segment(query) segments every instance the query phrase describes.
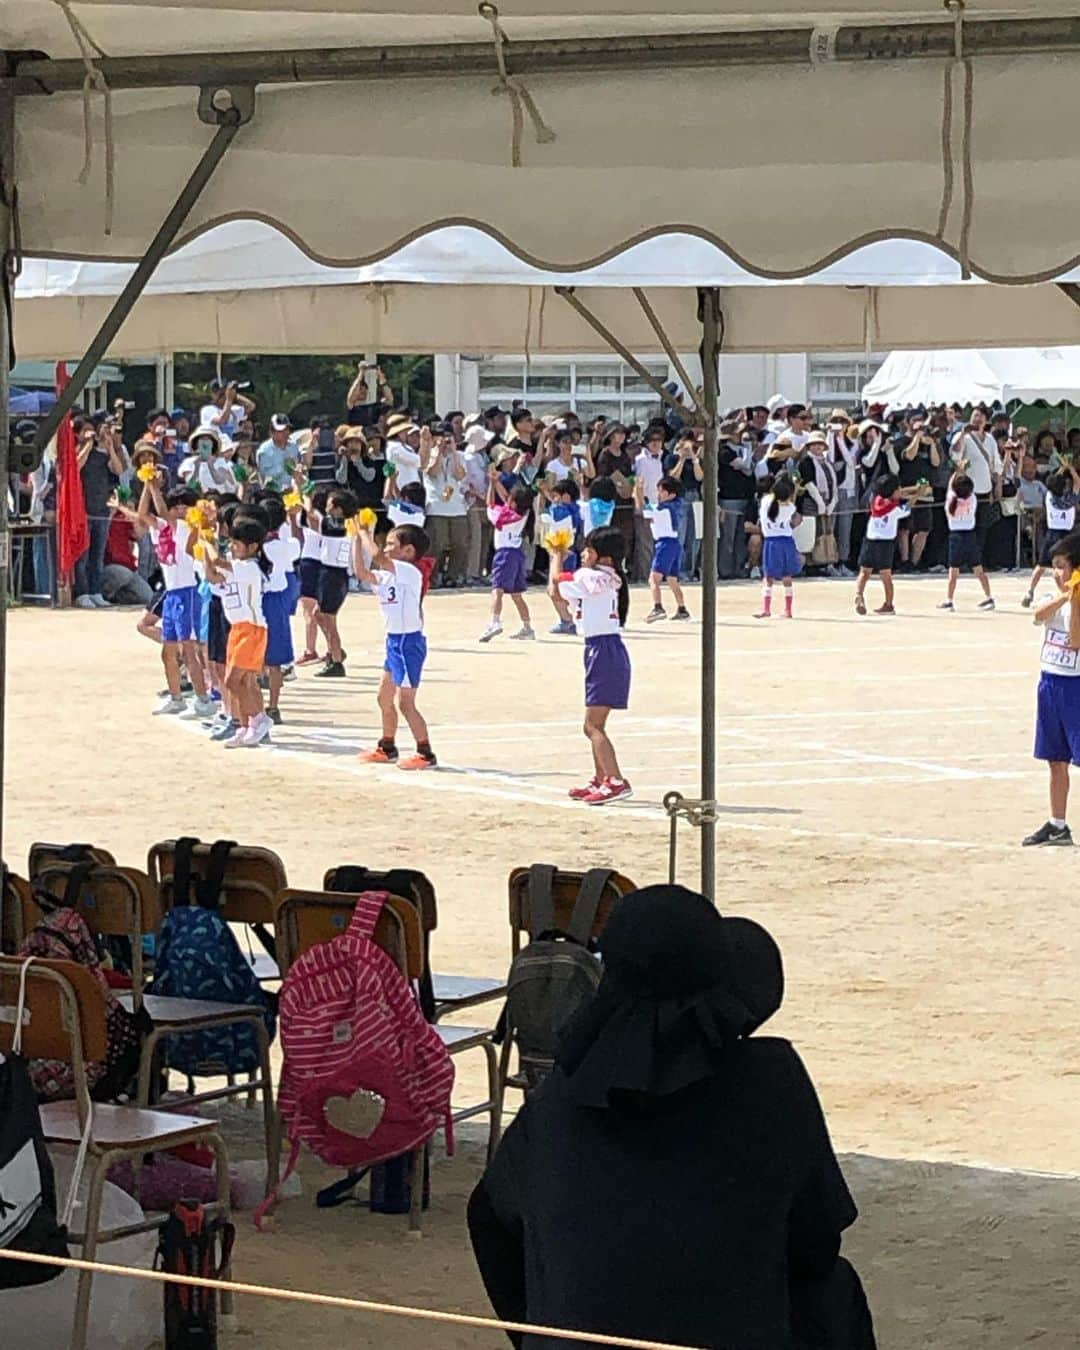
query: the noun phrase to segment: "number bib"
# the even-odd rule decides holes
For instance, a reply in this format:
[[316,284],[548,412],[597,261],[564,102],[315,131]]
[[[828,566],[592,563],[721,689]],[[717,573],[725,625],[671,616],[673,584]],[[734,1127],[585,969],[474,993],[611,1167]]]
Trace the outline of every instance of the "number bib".
[[1068,634],[1052,629],[1047,629],[1041,655],[1041,662],[1044,668],[1064,672],[1077,672],[1078,650],[1068,646]]

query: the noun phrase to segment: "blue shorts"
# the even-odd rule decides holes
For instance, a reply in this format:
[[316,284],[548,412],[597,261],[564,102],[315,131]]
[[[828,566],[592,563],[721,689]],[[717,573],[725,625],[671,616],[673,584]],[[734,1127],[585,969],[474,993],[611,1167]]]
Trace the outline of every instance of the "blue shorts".
[[204,581],[199,584],[198,588],[199,601],[198,624],[198,634],[200,643],[207,644],[209,633],[209,612],[211,596],[210,584]]
[[161,612],[163,642],[181,642],[198,639],[202,608],[197,585],[166,591]]
[[294,655],[290,626],[289,596],[287,589],[276,592],[265,591],[263,595],[263,608],[267,631],[267,643],[265,663],[268,667],[284,667],[293,663]]
[[291,618],[296,614],[301,591],[300,579],[295,571],[289,571],[286,575],[287,584],[286,593],[288,600],[288,613]]
[[1037,716],[1034,752],[1035,759],[1080,765],[1080,676],[1064,676],[1043,672],[1039,682],[1037,696]]
[[398,688],[419,688],[427,651],[426,638],[422,632],[386,635],[386,656],[384,668]]
[[762,568],[765,578],[772,581],[781,580],[785,577],[794,577],[800,575],[803,567],[801,555],[792,537],[785,535],[764,538]]
[[651,572],[662,577],[678,577],[681,560],[681,545],[678,538],[663,538],[655,541],[651,568]]

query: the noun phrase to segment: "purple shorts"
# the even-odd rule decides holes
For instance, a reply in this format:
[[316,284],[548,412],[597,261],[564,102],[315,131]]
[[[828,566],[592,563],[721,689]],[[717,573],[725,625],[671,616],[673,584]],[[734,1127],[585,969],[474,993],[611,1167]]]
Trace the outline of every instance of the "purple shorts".
[[629,656],[620,634],[611,633],[586,638],[584,655],[585,675],[585,707],[605,707],[622,710],[628,707],[631,680],[631,668]]
[[494,553],[491,571],[491,586],[508,594],[520,594],[527,590],[527,573],[524,548],[499,548]]

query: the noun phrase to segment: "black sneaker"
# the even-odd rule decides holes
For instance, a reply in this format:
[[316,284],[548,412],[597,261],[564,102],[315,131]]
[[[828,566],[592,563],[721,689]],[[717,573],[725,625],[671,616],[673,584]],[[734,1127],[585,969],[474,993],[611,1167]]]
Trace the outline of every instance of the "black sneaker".
[[315,672],[315,677],[328,678],[344,678],[346,675],[346,670],[343,662],[331,662],[324,665],[322,669]]
[[266,709],[266,714],[274,725],[280,726],[282,723],[282,716],[279,708],[274,707]]
[[672,621],[691,621],[691,615],[686,607],[678,607],[674,615]]
[[666,620],[667,616],[665,611],[662,606],[654,606],[645,617],[645,622],[650,624],[659,621]]
[[1071,832],[1068,826],[1058,828],[1048,821],[1034,833],[1023,840],[1021,844],[1025,847],[1056,846],[1072,846],[1073,842]]

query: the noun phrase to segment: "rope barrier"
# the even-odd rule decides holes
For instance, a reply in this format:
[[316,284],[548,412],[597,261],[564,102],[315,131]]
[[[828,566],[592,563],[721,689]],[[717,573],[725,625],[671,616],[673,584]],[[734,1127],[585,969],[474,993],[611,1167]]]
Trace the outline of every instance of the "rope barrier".
[[332,1295],[141,1269],[108,1263],[34,1254],[3,1248],[0,1252],[0,1259],[168,1284],[214,1290],[234,1295],[241,1294],[309,1305],[354,1311],[470,1328],[564,1340],[571,1342],[617,1347],[621,1350],[699,1350],[695,1348],[656,1341],[507,1321],[476,1315],[419,1308]]

